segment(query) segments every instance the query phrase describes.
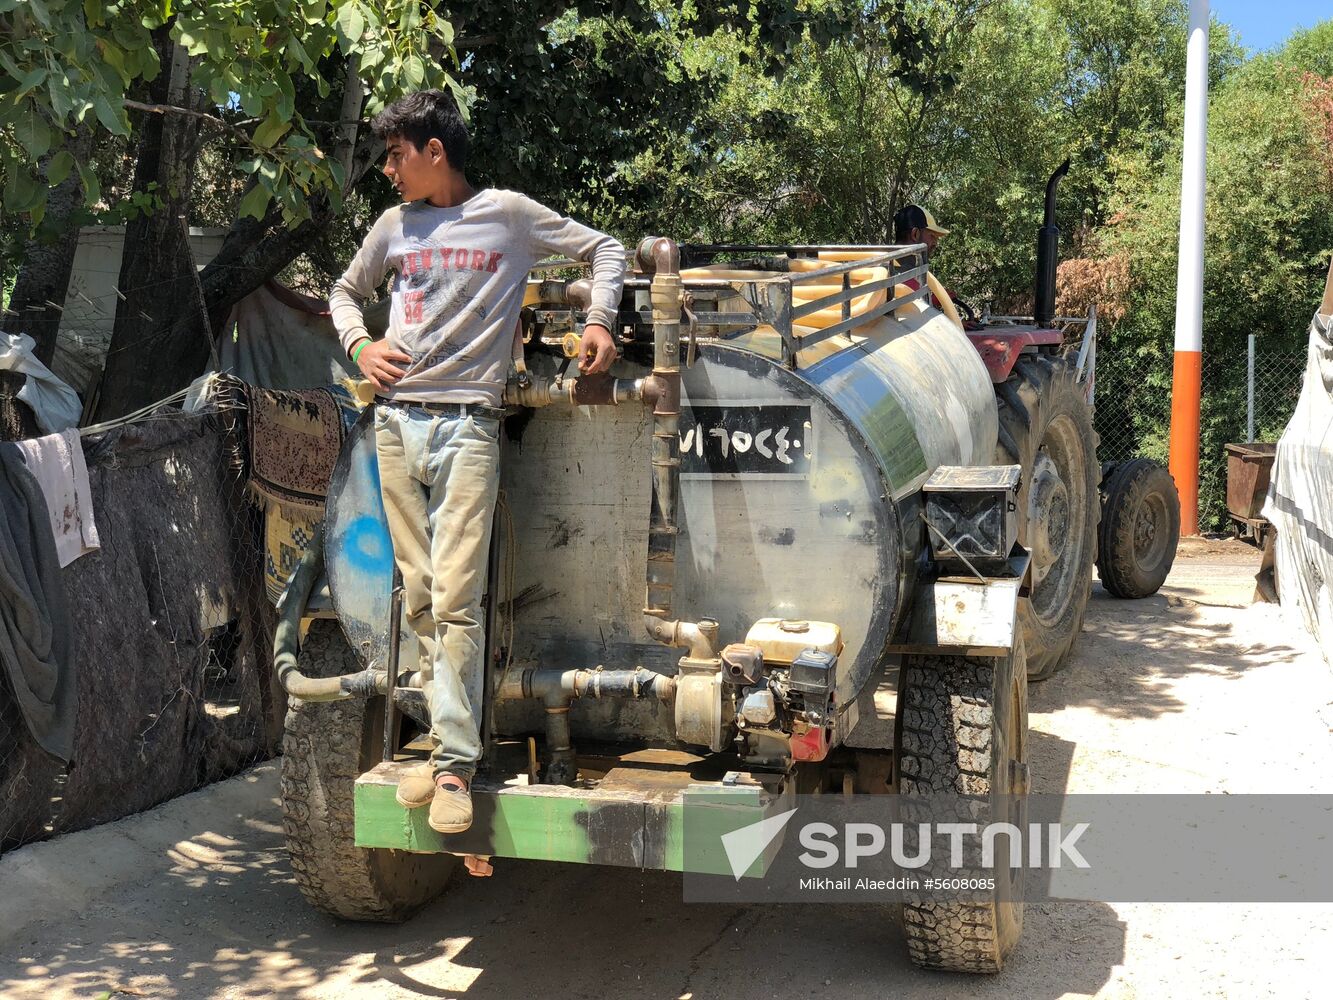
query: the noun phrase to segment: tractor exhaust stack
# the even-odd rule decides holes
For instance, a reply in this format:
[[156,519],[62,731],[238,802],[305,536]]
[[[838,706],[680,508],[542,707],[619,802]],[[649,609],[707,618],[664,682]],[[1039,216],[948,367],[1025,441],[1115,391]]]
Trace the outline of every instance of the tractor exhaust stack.
[[1054,172],[1049,179],[1046,188],[1043,224],[1038,233],[1034,314],[1037,327],[1049,327],[1055,316],[1055,292],[1058,257],[1059,229],[1055,222],[1056,195],[1058,184],[1070,168],[1070,162],[1067,158]]

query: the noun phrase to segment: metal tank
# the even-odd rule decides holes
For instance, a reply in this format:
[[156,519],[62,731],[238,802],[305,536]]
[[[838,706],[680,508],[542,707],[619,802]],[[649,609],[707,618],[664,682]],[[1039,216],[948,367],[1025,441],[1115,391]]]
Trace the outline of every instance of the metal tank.
[[[770,618],[837,622],[843,634],[835,701],[849,707],[876,667],[910,597],[922,542],[919,487],[938,466],[989,464],[997,444],[994,392],[981,358],[961,331],[937,311],[911,307],[858,328],[857,343],[803,370],[723,341],[702,344],[694,366],[683,370],[679,435],[681,489],[674,601],[676,614],[717,620],[722,644],[743,641],[756,620]],[[514,617],[512,664],[639,665],[674,674],[679,653],[652,641],[640,627],[652,476],[644,455],[645,419],[639,405],[540,409],[504,451],[502,480],[508,512],[497,524],[502,551],[516,554],[502,586],[524,596]],[[672,713],[658,701],[579,701],[572,706],[574,736],[594,739],[631,736],[672,740]],[[496,704],[497,732],[539,731],[542,708],[531,700]],[[646,377],[646,367],[621,362],[612,374],[627,381]],[[537,377],[554,374],[555,361],[543,358],[533,368]]]
[[[787,722],[750,741],[748,760],[779,767],[801,758],[819,760],[855,727],[858,695],[881,664],[890,691],[898,685],[889,641],[904,630],[918,576],[929,561],[921,487],[937,468],[986,466],[996,451],[997,421],[992,383],[981,357],[956,323],[928,305],[909,281],[927,276],[914,248],[825,249],[813,262],[786,256],[681,271],[675,245],[660,239],[640,247],[641,271],[628,277],[621,327],[633,334],[610,376],[568,377],[570,345],[560,352],[588,290],[577,282],[534,282],[527,355],[505,394],[515,411],[502,442],[502,491],[494,541],[488,638],[496,676],[468,678],[492,739],[546,731],[551,758],[546,781],[574,779],[574,743],[631,739],[720,750],[730,745],[751,684],[726,684],[723,647],[755,641],[770,620],[800,649],[800,622],[831,623],[838,631],[825,714],[813,712],[816,745],[800,749]],[[325,551],[329,589],[344,631],[369,671],[380,670],[380,687],[416,686],[414,639],[407,635],[401,671],[383,671],[384,663],[399,661],[397,636],[382,625],[391,618],[391,545],[382,512],[369,422],[361,421],[331,482]],[[427,725],[422,696],[399,690],[393,699]],[[567,671],[599,671],[597,694]]]

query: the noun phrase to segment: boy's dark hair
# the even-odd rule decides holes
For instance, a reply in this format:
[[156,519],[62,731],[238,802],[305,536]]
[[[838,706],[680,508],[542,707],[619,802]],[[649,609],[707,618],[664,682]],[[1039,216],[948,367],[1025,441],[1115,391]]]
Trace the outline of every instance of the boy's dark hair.
[[371,121],[371,128],[376,137],[385,140],[395,137],[407,140],[420,151],[433,137],[441,142],[449,164],[457,171],[465,171],[469,144],[469,135],[453,95],[439,90],[426,90],[407,95],[387,107]]
[[924,229],[927,224],[924,212],[917,204],[907,204],[895,214],[894,220],[895,242],[904,244],[910,240],[911,229]]

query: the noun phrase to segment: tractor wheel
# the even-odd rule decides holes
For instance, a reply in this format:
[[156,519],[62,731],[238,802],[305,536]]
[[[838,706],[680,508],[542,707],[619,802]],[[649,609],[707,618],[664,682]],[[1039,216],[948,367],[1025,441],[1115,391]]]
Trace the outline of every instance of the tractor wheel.
[[[905,829],[915,830],[914,822],[938,821],[940,808],[966,795],[980,801],[968,820],[976,823],[1007,822],[1026,830],[1027,754],[1027,674],[1021,639],[1011,657],[981,658],[950,655],[910,655],[902,663],[902,700],[897,722],[899,790]],[[981,868],[980,858],[969,854],[962,869],[947,868],[947,857],[912,873],[920,878],[961,879],[994,878],[990,892],[962,891],[958,900],[942,898],[939,891],[903,902],[903,923],[911,960],[920,967],[991,974],[1000,970],[1022,933],[1024,870],[1003,865]]]
[[1051,676],[1062,665],[1080,630],[1090,590],[1099,512],[1098,484],[1100,469],[1096,459],[1096,441],[1091,411],[1071,365],[1062,359],[1037,355],[1020,357],[1009,379],[997,388],[999,431],[997,462],[1022,466],[1019,539],[1032,553],[1032,599],[1020,605],[1020,630],[1027,646],[1028,678],[1038,680]]
[[[453,856],[358,848],[354,843],[354,783],[359,775],[379,761],[382,750],[383,700],[351,699],[337,702],[313,703],[293,699],[286,716],[281,777],[283,824],[295,880],[309,904],[330,915],[355,921],[401,922],[443,891],[457,861]],[[361,667],[335,621],[315,620],[300,652],[301,670],[309,676],[324,677],[355,671]]]
[[1169,574],[1179,542],[1180,518],[1179,498],[1173,479],[1165,469],[1148,459],[1138,458],[1116,467],[1104,481],[1101,525],[1099,529],[1097,567],[1103,587],[1115,597],[1131,599],[1142,598],[1157,592]]

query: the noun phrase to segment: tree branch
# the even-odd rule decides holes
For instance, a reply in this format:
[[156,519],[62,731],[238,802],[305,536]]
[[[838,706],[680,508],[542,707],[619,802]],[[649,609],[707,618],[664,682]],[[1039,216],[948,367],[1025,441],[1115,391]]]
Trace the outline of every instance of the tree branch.
[[253,145],[252,137],[240,126],[259,123],[262,119],[257,118],[244,120],[234,124],[207,113],[188,108],[167,104],[150,104],[127,98],[123,100],[123,105],[128,108],[158,115],[176,114],[200,119],[231,132],[248,145]]

